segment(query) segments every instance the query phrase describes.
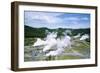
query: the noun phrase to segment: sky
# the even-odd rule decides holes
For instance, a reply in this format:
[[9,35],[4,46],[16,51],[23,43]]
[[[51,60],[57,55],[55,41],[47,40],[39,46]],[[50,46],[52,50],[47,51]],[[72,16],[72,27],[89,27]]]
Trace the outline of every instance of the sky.
[[58,12],[46,12],[32,11],[24,11],[24,23],[25,25],[37,28],[46,27],[50,29],[63,28],[65,28],[78,29],[83,28],[90,28],[90,14],[78,13],[72,13]]

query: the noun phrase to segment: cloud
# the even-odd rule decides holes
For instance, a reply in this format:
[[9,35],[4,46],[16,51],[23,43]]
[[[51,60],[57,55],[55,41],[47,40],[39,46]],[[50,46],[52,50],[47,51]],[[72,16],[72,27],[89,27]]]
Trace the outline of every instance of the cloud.
[[[24,18],[34,21],[36,20],[41,21],[39,20],[43,21],[43,22],[48,24],[53,23],[61,23],[62,21],[62,19],[58,17],[60,15],[64,13],[51,13],[37,12],[26,12],[25,15],[26,17]],[[41,23],[41,22],[40,21],[40,23]]]
[[71,22],[69,21],[76,23],[80,21],[87,20],[90,18],[86,17],[81,17],[73,16],[75,17],[71,16],[67,17],[67,16],[63,18],[59,17],[62,15],[64,15],[64,13],[51,13],[47,12],[49,13],[43,12],[26,12],[25,15],[27,17],[24,17],[28,20],[26,21],[32,21],[33,22],[37,21],[41,23],[51,24],[51,23],[55,24],[59,23],[57,24],[62,23],[63,24],[64,23]]
[[47,12],[41,12],[29,11],[25,11],[25,24],[28,25],[32,26],[36,27],[34,26],[38,27],[42,27],[55,28],[62,28],[60,27],[65,28],[69,28],[74,27],[72,28],[83,27],[84,26],[85,27],[89,26],[89,21],[90,23],[89,18],[89,16],[83,14],[79,14],[78,16],[78,14],[76,15],[73,13],[67,14],[69,13],[64,14],[66,13],[61,13]]
[[89,20],[89,18],[88,17],[85,17],[81,18],[81,20]]
[[81,20],[77,17],[66,17],[64,20],[70,21],[68,20],[72,21],[76,21]]

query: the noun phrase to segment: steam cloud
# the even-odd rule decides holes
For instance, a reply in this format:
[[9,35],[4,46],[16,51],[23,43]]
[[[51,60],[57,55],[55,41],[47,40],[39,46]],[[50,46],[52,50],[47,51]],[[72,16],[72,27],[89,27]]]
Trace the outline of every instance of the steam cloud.
[[44,45],[44,48],[41,50],[44,52],[50,51],[45,55],[48,56],[54,56],[62,54],[67,47],[67,49],[70,48],[71,44],[71,37],[66,34],[63,34],[65,35],[60,38],[57,38],[57,32],[53,32],[51,33],[49,32],[46,38],[43,38],[46,40],[43,40],[39,38],[37,38],[37,40],[34,44],[33,46],[35,47],[36,46],[40,46]]
[[[57,37],[57,32],[50,32],[46,31],[47,35],[44,39],[39,38],[38,37],[36,41],[32,46],[36,47],[39,46],[37,47],[43,46],[42,51],[43,52],[45,53],[45,56],[58,56],[62,54],[63,54],[66,49],[70,49],[72,44],[72,38],[68,35],[66,34],[70,31],[66,31],[63,33],[64,35],[60,37]],[[90,35],[85,34],[81,36],[79,35],[81,34],[76,34],[78,35],[74,36],[74,38],[80,38],[80,40],[84,40],[90,37],[88,36]],[[84,55],[74,50],[73,51],[72,49],[73,53],[66,53],[66,55],[75,55],[79,56],[84,57]]]

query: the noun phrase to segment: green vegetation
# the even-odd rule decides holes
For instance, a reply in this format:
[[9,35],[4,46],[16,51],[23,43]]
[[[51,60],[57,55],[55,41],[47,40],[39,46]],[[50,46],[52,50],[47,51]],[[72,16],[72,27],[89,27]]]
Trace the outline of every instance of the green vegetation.
[[[33,28],[25,25],[24,28],[25,34],[24,32],[25,37],[24,40],[24,60],[25,62],[30,61],[39,61],[44,60],[42,61],[47,60],[65,60],[69,59],[67,60],[71,59],[69,60],[78,59],[85,59],[90,58],[90,38],[82,41],[79,40],[79,38],[75,39],[72,37],[80,33],[81,37],[83,34],[87,34],[90,35],[90,28],[84,29],[69,29],[61,28],[55,29],[41,28]],[[76,51],[79,52],[79,53],[84,55],[84,57],[77,56],[73,55],[69,55],[65,56],[67,55],[62,55],[55,57],[50,57],[48,58],[44,56],[44,53],[41,53],[37,55],[33,60],[32,56],[32,52],[33,50],[35,51],[39,51],[37,50],[33,47],[31,46],[35,43],[33,42],[36,42],[36,38],[41,38],[42,40],[45,36],[46,38],[47,32],[47,31],[50,32],[57,32],[57,34],[58,36],[56,37],[59,37],[65,34],[62,34],[66,31],[69,33],[67,34],[70,35],[72,39],[72,44],[71,49],[67,49],[63,52],[66,53],[73,53],[73,51],[76,52]],[[67,31],[72,31],[70,32]]]
[[53,32],[57,32],[58,37],[62,35],[64,35],[62,34],[66,31],[72,31],[70,32],[72,33],[68,32],[68,35],[73,36],[78,35],[76,34],[80,33],[80,35],[86,34],[90,34],[90,28],[82,29],[70,29],[62,28],[54,29],[50,29],[43,27],[45,28],[35,28],[28,26],[25,25],[24,27],[25,29],[24,28],[25,34],[24,32],[25,35],[25,39],[27,37],[31,38],[30,37],[34,38],[32,37],[38,37],[42,38],[46,37],[47,34],[46,31]]

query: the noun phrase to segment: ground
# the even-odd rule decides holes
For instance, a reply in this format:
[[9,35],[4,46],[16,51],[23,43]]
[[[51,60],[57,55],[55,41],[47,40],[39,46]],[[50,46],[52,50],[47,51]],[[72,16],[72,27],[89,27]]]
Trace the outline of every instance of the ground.
[[42,50],[40,49],[41,50],[36,50],[36,48],[32,46],[36,40],[36,38],[25,38],[24,43],[25,41],[24,48],[24,60],[25,62],[32,61],[38,61],[53,60],[66,60],[81,59],[85,59],[90,58],[90,42],[86,41],[87,40],[80,41],[79,38],[75,39],[72,39],[72,44],[70,49],[66,49],[62,55],[58,56],[46,57],[44,53],[38,51]]

